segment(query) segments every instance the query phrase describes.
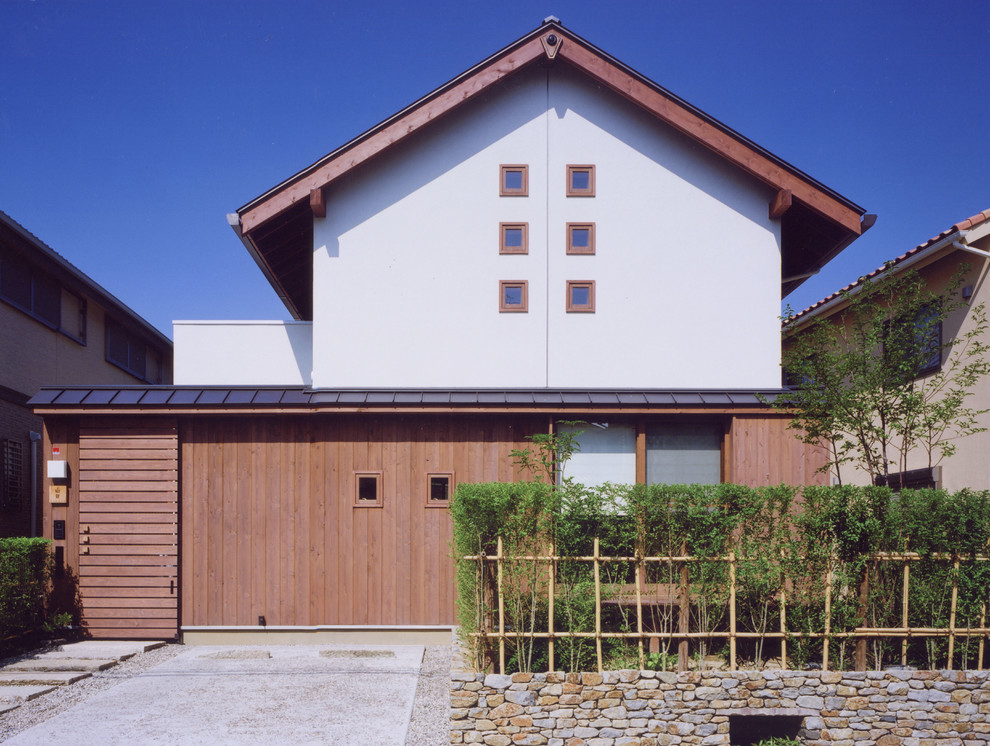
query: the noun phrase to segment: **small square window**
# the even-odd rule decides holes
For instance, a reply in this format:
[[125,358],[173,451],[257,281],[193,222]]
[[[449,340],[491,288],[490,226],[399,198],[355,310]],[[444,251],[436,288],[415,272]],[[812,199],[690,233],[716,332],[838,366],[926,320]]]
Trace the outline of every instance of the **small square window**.
[[528,165],[500,165],[500,196],[528,196]]
[[567,312],[595,312],[595,281],[567,281]]
[[567,223],[567,254],[586,254],[591,255],[595,254],[595,223]]
[[382,507],[381,492],[381,472],[355,472],[355,507]]
[[500,281],[499,286],[499,308],[500,312],[528,312],[528,281]]
[[567,196],[595,196],[595,165],[567,165]]
[[450,503],[450,498],[452,493],[453,479],[452,473],[432,473],[427,475],[426,507],[448,507]]
[[528,223],[500,223],[500,254],[528,254]]

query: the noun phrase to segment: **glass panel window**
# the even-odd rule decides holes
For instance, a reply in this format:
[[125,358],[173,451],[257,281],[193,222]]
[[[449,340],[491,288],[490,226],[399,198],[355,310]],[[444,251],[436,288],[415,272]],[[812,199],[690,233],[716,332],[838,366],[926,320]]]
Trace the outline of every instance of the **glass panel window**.
[[567,223],[567,254],[595,254],[595,223]]
[[595,196],[595,165],[567,165],[567,196]]
[[500,196],[528,196],[528,165],[500,165]]
[[446,507],[449,505],[452,486],[452,474],[448,473],[434,473],[427,475],[427,507]]
[[528,309],[528,285],[527,281],[500,281],[499,290],[500,295],[499,308],[500,312],[526,312]]
[[716,484],[721,482],[721,460],[722,424],[717,422],[689,423],[670,422],[648,426],[646,433],[646,479],[648,484],[662,483],[667,484]]
[[505,254],[524,254],[528,253],[528,223],[500,223],[500,253]]
[[595,281],[567,281],[567,312],[583,312],[590,313],[595,311]]
[[578,425],[558,425],[558,432],[579,433],[577,437],[579,448],[564,467],[564,475],[587,487],[598,486],[607,482],[617,484],[633,484],[636,480],[636,432],[634,426],[604,422],[591,422]]
[[381,472],[355,472],[355,500],[354,505],[357,507],[380,507],[382,503],[381,500]]
[[4,256],[0,262],[0,296],[30,313],[32,309],[32,283],[30,270],[24,263],[10,256]]

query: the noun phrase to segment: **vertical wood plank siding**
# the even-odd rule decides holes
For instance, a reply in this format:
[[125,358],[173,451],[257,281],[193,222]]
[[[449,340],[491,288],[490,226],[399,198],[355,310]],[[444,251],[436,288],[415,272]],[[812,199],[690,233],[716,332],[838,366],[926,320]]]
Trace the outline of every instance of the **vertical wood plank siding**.
[[[526,446],[524,436],[544,429],[546,417],[439,416],[363,415],[184,418],[180,423],[182,490],[182,625],[256,625],[261,614],[269,625],[445,625],[454,623],[453,566],[450,556],[451,525],[448,510],[425,507],[428,472],[453,472],[455,483],[514,478],[508,451]],[[382,507],[355,507],[354,471],[381,471]]]
[[792,485],[822,485],[827,483],[827,475],[818,471],[825,463],[827,454],[821,448],[806,446],[795,437],[794,431],[788,429],[789,417],[783,416],[733,416],[730,427],[731,451],[729,455],[730,468],[727,481],[750,486],[778,485],[784,483]]
[[78,482],[77,525],[67,525],[67,536],[71,533],[78,536],[78,574],[83,623],[88,634],[97,637],[169,638],[176,636],[178,615],[178,460],[177,429],[174,420],[146,422],[119,420],[86,422],[79,428],[77,478]]

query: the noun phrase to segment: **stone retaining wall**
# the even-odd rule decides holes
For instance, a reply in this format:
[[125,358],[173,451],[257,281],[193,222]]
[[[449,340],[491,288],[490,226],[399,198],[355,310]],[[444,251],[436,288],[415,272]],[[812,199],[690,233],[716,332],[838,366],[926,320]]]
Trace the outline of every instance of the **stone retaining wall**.
[[673,673],[629,670],[600,673],[489,674],[451,673],[451,744],[477,743],[489,746],[532,745],[561,746],[672,746],[676,744],[730,745],[730,719],[736,729],[749,717],[760,715],[789,715],[802,726],[798,737],[805,743],[835,746],[950,746],[986,746],[990,741],[990,671],[793,672],[789,671]]

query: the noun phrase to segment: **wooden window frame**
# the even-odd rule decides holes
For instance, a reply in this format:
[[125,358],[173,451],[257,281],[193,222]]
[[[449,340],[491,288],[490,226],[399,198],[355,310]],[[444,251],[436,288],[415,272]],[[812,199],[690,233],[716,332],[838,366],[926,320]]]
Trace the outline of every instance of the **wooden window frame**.
[[[454,472],[431,472],[426,475],[425,507],[433,509],[438,508],[449,508],[454,489]],[[448,483],[448,494],[446,500],[433,500],[431,496],[432,479],[441,477],[447,479]]]
[[[360,508],[380,508],[383,506],[382,493],[382,471],[354,471],[354,484],[353,507]],[[360,497],[360,486],[362,478],[374,478],[376,487],[376,497],[374,501],[368,500],[362,500]]]
[[[567,244],[566,253],[569,255],[593,255],[596,253],[595,242],[595,223],[566,223]],[[589,241],[587,247],[577,247],[573,245],[573,229],[587,229],[589,232]]]
[[[499,224],[499,254],[514,254],[521,255],[528,254],[528,222],[507,223],[503,222]],[[521,247],[509,247],[506,243],[506,231],[510,229],[520,229],[522,233]]]
[[[568,280],[566,284],[566,311],[569,313],[595,313],[595,281],[578,281]],[[588,305],[577,305],[572,302],[572,290],[581,287],[587,287],[589,291]]]
[[[500,196],[528,196],[528,165],[524,164],[501,164],[499,174],[499,192]],[[522,184],[520,188],[516,189],[508,188],[505,180],[506,174],[511,171],[520,171],[522,175]]]
[[[595,166],[592,164],[567,164],[566,189],[566,195],[569,197],[595,197]],[[589,174],[589,185],[587,189],[576,189],[572,188],[572,174],[580,171],[587,171]]]
[[[499,283],[499,309],[500,313],[524,313],[528,312],[528,281],[524,280],[501,280]],[[513,286],[517,286],[521,287],[522,291],[521,303],[517,306],[514,305],[510,306],[505,303],[505,288]]]

